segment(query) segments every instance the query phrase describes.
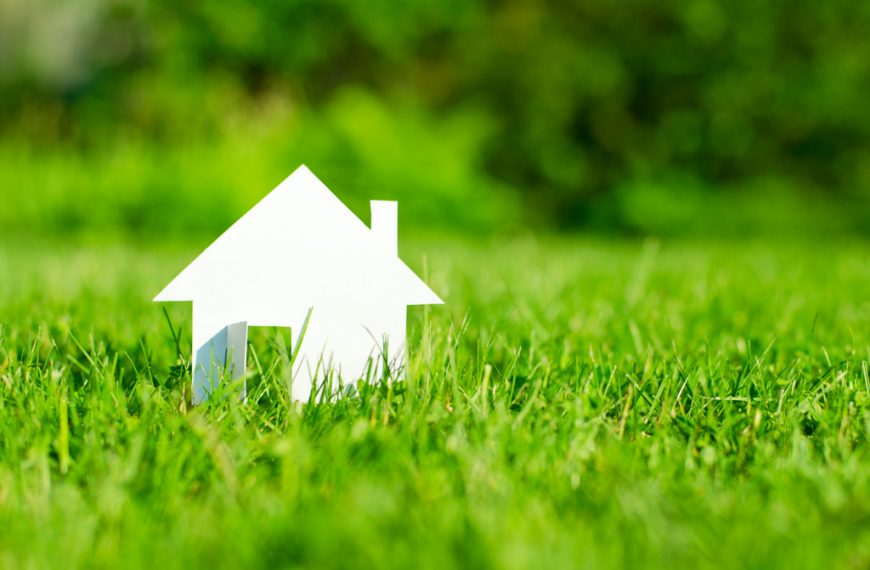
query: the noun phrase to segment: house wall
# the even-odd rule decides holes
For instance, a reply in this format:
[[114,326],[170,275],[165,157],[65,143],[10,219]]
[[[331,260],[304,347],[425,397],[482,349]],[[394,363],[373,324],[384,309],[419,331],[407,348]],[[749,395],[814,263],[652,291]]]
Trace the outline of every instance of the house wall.
[[314,309],[298,356],[294,364],[293,397],[298,400],[307,401],[315,381],[321,392],[325,382],[330,382],[334,392],[342,385],[350,384],[361,378],[377,381],[384,377],[385,363],[388,367],[390,375],[395,379],[403,377],[406,360],[406,323],[407,307],[401,306],[378,310],[348,311],[330,311]]
[[[386,307],[376,304],[369,306],[332,304],[329,308],[314,307],[297,357],[294,362],[293,398],[297,400],[308,401],[314,381],[322,388],[328,376],[334,392],[342,385],[350,384],[361,378],[377,381],[383,377],[386,363],[394,380],[403,377],[406,360],[406,321],[407,307],[403,305]],[[238,378],[246,372],[247,326],[277,326],[291,328],[291,342],[295,345],[309,311],[275,311],[268,319],[234,308],[227,310],[224,305],[208,303],[193,303],[194,343],[193,396],[194,404],[204,400],[216,387],[221,378]],[[224,323],[237,323],[228,327]]]

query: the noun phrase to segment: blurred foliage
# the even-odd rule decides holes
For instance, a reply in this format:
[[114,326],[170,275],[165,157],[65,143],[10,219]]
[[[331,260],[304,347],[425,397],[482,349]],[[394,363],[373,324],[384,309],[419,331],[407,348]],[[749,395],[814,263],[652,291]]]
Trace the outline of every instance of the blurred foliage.
[[24,226],[39,223],[51,228],[112,227],[136,229],[218,228],[304,161],[359,210],[369,196],[398,198],[414,223],[490,229],[516,223],[632,233],[867,232],[870,227],[870,118],[865,100],[870,88],[870,4],[843,1],[807,2],[592,0],[586,2],[447,0],[439,2],[241,1],[175,3],[167,0],[0,0],[0,183],[7,205],[0,221]]
[[[222,131],[209,140],[171,141],[158,145],[136,138],[125,138],[108,148],[100,146],[73,153],[64,148],[47,150],[23,144],[0,146],[0,175],[8,189],[35,189],[4,195],[5,208],[0,209],[0,225],[9,228],[25,220],[41,228],[122,229],[145,233],[211,231],[227,227],[300,163],[307,163],[362,219],[368,220],[369,199],[401,199],[401,218],[467,230],[499,227],[518,211],[510,189],[483,175],[473,165],[488,127],[473,116],[457,115],[437,122],[413,105],[389,108],[366,94],[348,91],[315,114],[289,114],[281,106],[250,122],[239,119],[251,128]],[[468,207],[468,200],[486,207]]]

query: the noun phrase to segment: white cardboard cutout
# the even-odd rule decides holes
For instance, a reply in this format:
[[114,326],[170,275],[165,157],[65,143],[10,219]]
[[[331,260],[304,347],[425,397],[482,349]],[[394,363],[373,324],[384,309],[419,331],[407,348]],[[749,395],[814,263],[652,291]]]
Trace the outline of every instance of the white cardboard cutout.
[[386,361],[394,378],[402,375],[405,359],[407,305],[442,304],[442,300],[399,259],[397,249],[397,202],[371,201],[372,225],[371,230],[304,166],[300,167],[215,241],[155,297],[155,301],[193,301],[193,403],[199,403],[210,396],[222,377],[238,379],[245,374],[248,326],[291,327],[294,345],[307,320],[307,327],[293,366],[292,396],[298,400],[307,401],[314,381],[321,382],[329,375],[347,385],[362,377],[380,378]]

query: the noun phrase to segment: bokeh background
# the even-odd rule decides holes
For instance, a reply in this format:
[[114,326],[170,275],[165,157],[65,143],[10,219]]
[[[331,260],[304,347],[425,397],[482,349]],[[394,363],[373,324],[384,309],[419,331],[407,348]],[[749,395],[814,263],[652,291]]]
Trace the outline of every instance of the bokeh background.
[[476,233],[536,231],[575,231],[616,235],[829,237],[870,236],[870,3],[849,1],[586,0],[582,2],[525,0],[291,1],[0,0],[0,228],[9,235],[71,235],[95,232],[141,236],[207,234],[222,230],[302,162],[311,168],[367,221],[366,204],[371,197],[401,200],[403,227]]

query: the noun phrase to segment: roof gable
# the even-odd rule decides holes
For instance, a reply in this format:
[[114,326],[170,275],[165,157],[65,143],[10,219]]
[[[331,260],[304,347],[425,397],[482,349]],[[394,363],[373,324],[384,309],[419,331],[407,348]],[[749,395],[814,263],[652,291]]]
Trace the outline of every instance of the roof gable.
[[444,302],[394,254],[384,251],[367,226],[350,210],[305,166],[301,166],[212,243],[156,297],[154,301],[204,301],[223,304],[256,303],[266,304],[278,300],[308,307],[324,303],[370,304],[379,300],[393,304],[436,304]]

